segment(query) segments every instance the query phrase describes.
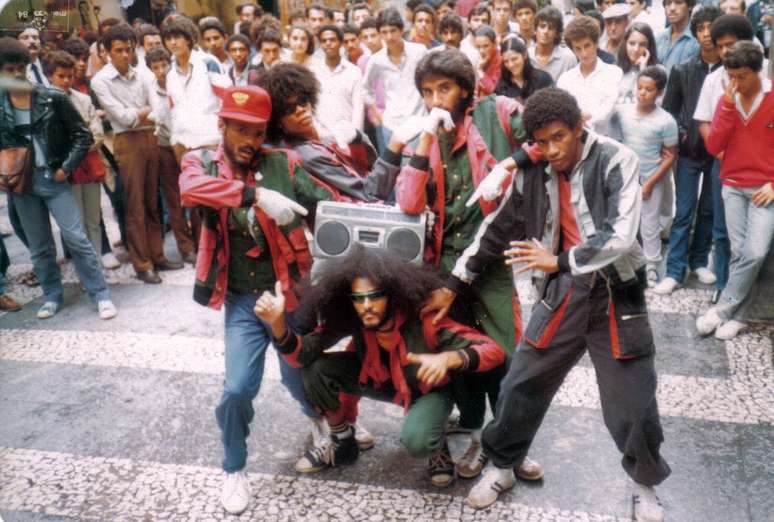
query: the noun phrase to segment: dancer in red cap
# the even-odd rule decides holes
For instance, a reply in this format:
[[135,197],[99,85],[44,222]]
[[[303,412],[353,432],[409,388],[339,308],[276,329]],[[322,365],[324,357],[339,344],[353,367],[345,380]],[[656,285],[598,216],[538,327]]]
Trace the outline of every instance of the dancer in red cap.
[[[252,312],[258,297],[265,291],[281,287],[291,311],[297,303],[291,290],[297,280],[307,274],[312,263],[300,218],[313,211],[317,201],[331,199],[332,193],[315,182],[288,151],[263,147],[271,106],[269,95],[258,86],[230,87],[224,93],[218,124],[223,139],[215,153],[202,148],[183,157],[180,181],[182,204],[189,207],[202,206],[203,223],[197,260],[194,300],[218,310],[225,301],[225,368],[224,391],[216,413],[224,450],[223,468],[227,475],[221,499],[224,508],[230,513],[240,513],[246,509],[250,496],[250,486],[244,470],[247,455],[246,440],[254,413],[252,402],[260,389],[266,349],[271,339],[267,326]],[[313,419],[320,417],[306,401],[299,372],[280,359],[282,382],[301,405],[304,414]]]

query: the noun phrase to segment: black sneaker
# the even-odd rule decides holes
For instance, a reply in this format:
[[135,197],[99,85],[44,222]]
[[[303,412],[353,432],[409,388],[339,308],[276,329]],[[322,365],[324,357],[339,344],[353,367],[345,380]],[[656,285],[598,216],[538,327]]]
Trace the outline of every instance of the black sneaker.
[[339,439],[335,435],[331,435],[329,440],[325,440],[306,451],[303,457],[296,462],[295,469],[301,473],[310,473],[319,471],[328,467],[336,467],[353,463],[358,459],[359,453],[359,449],[358,444],[354,436]]
[[445,441],[443,447],[434,454],[429,457],[427,468],[432,484],[437,487],[445,487],[451,484],[455,478],[455,466],[446,442]]

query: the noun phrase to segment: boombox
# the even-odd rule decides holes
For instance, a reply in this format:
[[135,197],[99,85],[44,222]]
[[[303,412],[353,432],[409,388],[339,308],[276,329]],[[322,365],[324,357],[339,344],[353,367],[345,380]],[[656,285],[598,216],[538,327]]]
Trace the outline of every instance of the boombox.
[[382,249],[391,252],[407,262],[421,263],[423,258],[426,224],[426,214],[409,215],[402,212],[399,208],[380,204],[359,204],[323,201],[318,203],[316,212],[312,253],[315,257],[331,259],[343,257],[357,244],[370,248]]

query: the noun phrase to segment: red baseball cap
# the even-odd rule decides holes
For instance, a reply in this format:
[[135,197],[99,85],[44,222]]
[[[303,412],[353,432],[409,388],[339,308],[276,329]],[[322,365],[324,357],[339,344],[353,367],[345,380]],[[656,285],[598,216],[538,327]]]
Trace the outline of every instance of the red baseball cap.
[[248,123],[259,123],[266,122],[270,119],[271,113],[271,102],[270,97],[264,89],[256,86],[235,86],[225,89],[222,99],[222,106],[217,115],[222,118],[236,120]]

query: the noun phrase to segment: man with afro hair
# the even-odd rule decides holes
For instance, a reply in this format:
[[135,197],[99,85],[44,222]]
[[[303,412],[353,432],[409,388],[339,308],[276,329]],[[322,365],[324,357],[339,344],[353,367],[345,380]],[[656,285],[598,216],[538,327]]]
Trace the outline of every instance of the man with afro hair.
[[[562,89],[548,88],[536,92],[525,104],[523,126],[544,160],[535,165],[519,150],[515,158],[502,163],[512,167],[518,161],[529,172],[515,176],[503,203],[484,222],[475,241],[459,258],[455,273],[473,272],[503,251],[509,265],[518,265],[520,273],[530,270],[538,285],[539,297],[501,387],[494,419],[486,426],[482,436],[484,451],[492,463],[467,498],[473,508],[484,508],[495,502],[499,494],[515,485],[514,470],[526,456],[553,397],[572,368],[587,350],[595,369],[605,423],[623,456],[622,465],[634,483],[634,511],[636,520],[663,521],[663,510],[653,488],[671,473],[659,451],[663,438],[655,394],[654,343],[645,301],[645,262],[637,237],[642,203],[637,156],[629,149],[584,127],[577,101]],[[527,240],[507,242],[522,229]]]

